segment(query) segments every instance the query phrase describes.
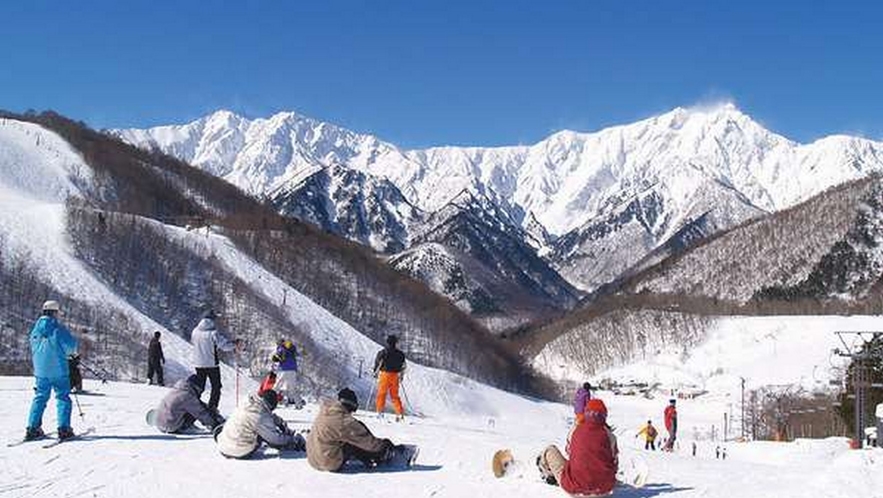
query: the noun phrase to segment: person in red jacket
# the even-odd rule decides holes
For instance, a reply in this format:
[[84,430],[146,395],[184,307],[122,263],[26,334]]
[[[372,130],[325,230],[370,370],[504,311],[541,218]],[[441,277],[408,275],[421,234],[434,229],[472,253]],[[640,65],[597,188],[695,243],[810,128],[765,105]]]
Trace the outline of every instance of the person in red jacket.
[[676,399],[670,399],[669,404],[664,411],[664,419],[666,428],[669,434],[668,438],[663,449],[667,451],[673,451],[677,433],[677,420]]
[[615,486],[618,467],[618,451],[616,439],[606,422],[607,409],[602,400],[596,398],[588,401],[586,406],[584,423],[577,425],[573,431],[567,447],[568,459],[564,457],[556,446],[550,445],[537,459],[537,464],[544,479],[550,484],[556,484],[569,494],[581,496],[601,496],[610,494]]

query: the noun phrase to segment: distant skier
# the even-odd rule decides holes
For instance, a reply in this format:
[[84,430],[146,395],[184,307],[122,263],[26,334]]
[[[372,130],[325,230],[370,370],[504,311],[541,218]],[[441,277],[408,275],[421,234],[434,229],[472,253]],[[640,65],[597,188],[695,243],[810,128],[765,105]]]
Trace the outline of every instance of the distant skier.
[[399,393],[399,386],[406,367],[406,360],[403,352],[397,348],[398,337],[394,335],[389,335],[386,340],[387,346],[376,355],[374,366],[374,374],[378,379],[377,393],[375,403],[377,413],[383,413],[386,403],[387,392],[391,400],[398,420],[403,417],[403,408]]
[[321,405],[319,414],[315,419],[307,439],[307,458],[311,466],[317,470],[335,472],[341,470],[349,460],[358,460],[368,468],[407,462],[413,455],[413,447],[405,445],[395,445],[388,439],[380,439],[374,436],[365,424],[354,418],[352,414],[358,409],[358,400],[356,394],[347,387],[338,392],[337,401],[327,400]]
[[218,448],[221,454],[228,458],[243,459],[249,458],[255,454],[263,442],[271,447],[282,450],[305,451],[305,442],[303,436],[294,433],[281,418],[272,413],[277,405],[279,395],[271,388],[260,395],[254,394],[250,396],[248,402],[242,405],[229,417],[216,437]]
[[673,451],[676,440],[677,432],[677,420],[676,399],[670,399],[669,404],[664,411],[664,418],[666,430],[668,431],[668,438],[665,443],[664,449],[668,451]]
[[544,479],[549,484],[558,485],[569,494],[583,496],[599,496],[611,493],[616,483],[616,475],[618,468],[618,449],[616,439],[612,431],[606,423],[607,409],[602,400],[596,398],[588,401],[585,410],[585,421],[574,428],[566,450],[570,458],[565,458],[556,446],[550,445],[537,459],[537,464]]
[[646,424],[638,433],[636,437],[643,435],[645,442],[645,450],[651,449],[655,451],[655,441],[658,434],[657,429],[652,425],[652,421],[648,420]]
[[217,330],[215,322],[218,315],[211,309],[205,313],[191,335],[191,341],[194,347],[192,360],[196,371],[197,383],[201,394],[205,388],[206,378],[211,382],[211,392],[208,405],[212,410],[217,410],[221,394],[221,377],[219,364],[218,351],[233,351],[241,348],[240,340],[231,341]]
[[575,425],[581,424],[585,418],[584,413],[586,405],[589,399],[591,399],[591,391],[592,387],[589,382],[585,382],[575,393],[573,404],[575,417]]
[[297,357],[298,355],[296,347],[293,342],[287,339],[280,339],[277,344],[277,347],[272,359],[277,366],[276,380],[274,389],[282,396],[285,404],[294,405],[298,410],[304,406],[304,401],[297,391],[297,376],[298,368]]
[[160,386],[164,386],[164,377],[163,366],[165,362],[162,346],[160,341],[161,335],[161,331],[155,331],[152,339],[150,340],[148,348],[148,375],[149,384],[154,385],[154,374],[157,378],[156,383]]
[[42,419],[51,391],[55,392],[57,416],[58,438],[63,440],[75,437],[70,422],[72,406],[69,394],[71,389],[68,357],[76,354],[77,342],[70,332],[59,320],[62,314],[59,303],[53,300],[47,300],[42,307],[42,312],[32,328],[29,337],[35,383],[35,395],[31,405],[25,439],[30,440],[42,438],[45,434],[42,428]]
[[199,421],[203,426],[210,430],[223,423],[224,419],[215,409],[211,408],[201,401],[200,396],[202,392],[197,375],[192,375],[185,379],[179,380],[160,402],[155,411],[155,426],[163,433],[178,433],[183,432],[192,427],[195,421]]
[[71,393],[79,393],[83,392],[83,378],[79,367],[80,365],[80,358],[78,354],[73,354],[68,357],[68,366],[71,388]]

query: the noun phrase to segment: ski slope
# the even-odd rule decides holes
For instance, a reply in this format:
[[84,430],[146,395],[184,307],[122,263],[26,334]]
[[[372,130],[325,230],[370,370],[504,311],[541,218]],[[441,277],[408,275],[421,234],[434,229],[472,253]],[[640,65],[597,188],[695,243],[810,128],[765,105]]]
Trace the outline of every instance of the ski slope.
[[[592,380],[610,379],[622,384],[644,382],[666,390],[706,391],[721,396],[735,396],[740,390],[743,377],[747,389],[787,384],[810,391],[824,391],[830,389],[830,381],[843,380],[846,365],[843,358],[832,353],[834,348],[844,348],[835,331],[883,331],[883,319],[879,316],[781,316],[759,317],[733,316],[714,319],[702,343],[688,350],[676,345],[658,348],[655,353],[627,364],[615,366],[590,376]],[[534,366],[558,379],[582,382],[586,374],[547,347],[534,361]],[[849,347],[856,348],[860,343],[858,337],[851,337]]]
[[[9,448],[5,444],[22,436],[31,394],[32,379],[20,377],[0,377],[0,440],[0,494],[4,497],[163,497],[167,496],[256,497],[286,496],[363,497],[562,497],[566,494],[537,480],[533,459],[548,443],[564,444],[570,420],[567,406],[549,403],[537,403],[508,394],[497,397],[496,415],[483,415],[474,407],[460,417],[452,411],[443,417],[411,418],[401,424],[361,411],[356,414],[379,436],[420,445],[421,451],[416,467],[409,471],[335,474],[313,471],[302,453],[280,455],[271,449],[252,461],[235,461],[222,458],[208,435],[163,436],[144,423],[144,413],[163,397],[165,388],[134,384],[85,382],[92,394],[78,397],[84,416],[73,415],[75,431],[94,426],[96,431],[83,439],[44,450],[38,442]],[[652,472],[644,489],[617,488],[616,497],[673,497],[883,497],[883,450],[848,450],[846,439],[802,440],[792,443],[728,443],[728,459],[719,461],[714,455],[715,442],[699,440],[697,457],[690,456],[691,438],[687,430],[677,453],[644,452],[633,437],[643,419],[655,413],[660,420],[664,401],[599,394],[610,406],[610,423],[617,427],[623,460],[639,454],[647,461]],[[494,449],[509,447],[520,461],[519,474],[496,480],[489,466]],[[684,399],[678,406],[684,426],[706,423],[715,415],[716,405]],[[301,411],[282,409],[277,412],[296,428],[308,428],[317,408],[313,403]],[[232,411],[235,394],[227,389],[222,399],[222,412]],[[54,425],[54,405],[51,401],[43,421],[46,428]]]

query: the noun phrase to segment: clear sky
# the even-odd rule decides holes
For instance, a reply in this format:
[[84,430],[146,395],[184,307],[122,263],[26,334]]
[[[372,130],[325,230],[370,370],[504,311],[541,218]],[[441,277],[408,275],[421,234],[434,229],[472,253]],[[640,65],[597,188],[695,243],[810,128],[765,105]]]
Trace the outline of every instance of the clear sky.
[[53,109],[97,127],[138,127],[185,122],[222,107],[255,117],[290,109],[409,147],[450,144],[498,145],[534,142],[561,128],[589,131],[693,104],[728,99],[773,130],[803,142],[834,133],[850,133],[883,139],[883,2],[655,0],[420,1],[300,1],[208,2],[210,1],[12,1],[0,3],[0,107],[15,111]]

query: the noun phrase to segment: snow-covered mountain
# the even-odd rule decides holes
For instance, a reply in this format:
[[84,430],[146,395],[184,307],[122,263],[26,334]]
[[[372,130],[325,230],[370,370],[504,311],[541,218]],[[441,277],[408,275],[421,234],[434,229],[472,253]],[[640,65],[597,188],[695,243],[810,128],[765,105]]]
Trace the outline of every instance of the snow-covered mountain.
[[[374,252],[278,214],[226,182],[164,154],[147,153],[53,113],[24,116],[0,113],[0,352],[0,372],[28,373],[29,362],[26,331],[43,301],[52,296],[63,303],[69,322],[81,336],[85,361],[102,364],[114,378],[143,380],[145,344],[155,329],[165,333],[171,381],[190,370],[188,334],[207,306],[220,310],[222,330],[245,340],[236,361],[253,375],[263,375],[272,346],[282,336],[293,339],[311,360],[301,365],[303,391],[317,395],[344,381],[366,393],[372,384],[362,373],[387,334],[398,333],[410,362],[442,375],[452,372],[515,389],[532,376],[517,355],[488,335],[486,329],[429,289],[389,268]],[[225,371],[225,382],[233,382],[231,369]]]
[[292,216],[320,227],[327,231],[359,242],[383,253],[400,252],[409,246],[411,229],[423,219],[424,213],[406,200],[397,187],[387,180],[345,167],[334,165],[315,171],[304,179],[291,182],[270,193],[270,200],[281,213]]
[[508,213],[487,197],[464,190],[444,206],[428,216],[421,226],[414,230],[411,248],[389,259],[391,266],[425,282],[438,293],[444,295],[461,308],[482,321],[491,330],[500,331],[537,319],[562,308],[570,308],[576,303],[579,293],[541,258],[537,256],[535,248],[526,243],[533,238],[509,217]]
[[[827,187],[883,169],[883,144],[850,136],[831,136],[809,144],[798,144],[766,129],[730,103],[708,107],[682,108],[628,125],[612,127],[593,133],[559,132],[533,145],[506,147],[440,147],[421,150],[404,150],[370,135],[360,134],[293,113],[281,113],[268,118],[250,120],[223,110],[185,125],[114,131],[125,140],[144,147],[156,147],[226,179],[258,196],[278,191],[309,172],[339,164],[392,181],[409,201],[428,213],[439,209],[464,189],[486,195],[497,202],[542,245],[552,241],[542,233],[561,238],[549,257],[556,267],[574,283],[588,290],[612,279],[701,217],[704,230],[710,233],[727,228],[760,213],[780,210],[806,199]],[[628,251],[611,251],[626,246]]]

